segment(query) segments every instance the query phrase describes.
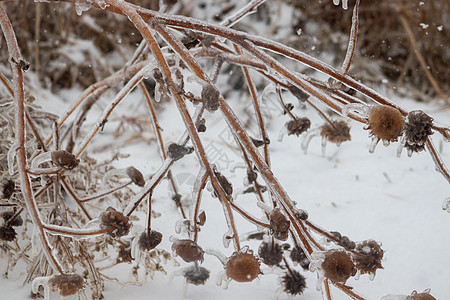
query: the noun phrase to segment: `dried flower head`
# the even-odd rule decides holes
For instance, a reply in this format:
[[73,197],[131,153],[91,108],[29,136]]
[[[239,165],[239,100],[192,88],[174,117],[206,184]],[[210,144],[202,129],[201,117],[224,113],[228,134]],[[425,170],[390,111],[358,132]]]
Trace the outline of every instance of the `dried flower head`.
[[8,199],[13,195],[15,187],[15,182],[10,179],[4,178],[2,181],[0,188],[0,200],[1,198],[5,199]]
[[368,240],[358,244],[355,250],[353,257],[357,268],[361,274],[370,273],[375,274],[377,269],[382,269],[381,261],[383,257],[384,253],[379,244],[373,240]]
[[108,207],[105,212],[101,212],[100,219],[101,225],[99,226],[103,229],[113,227],[115,228],[107,233],[113,237],[118,237],[127,235],[130,231],[131,225],[129,222],[129,218],[125,216],[120,212],[116,210],[112,207]]
[[206,268],[198,266],[199,265],[194,265],[184,270],[183,276],[186,278],[186,282],[191,284],[198,285],[203,285],[209,278],[210,273]]
[[419,152],[425,150],[425,143],[428,136],[433,134],[432,129],[433,119],[422,111],[410,111],[407,116],[407,121],[405,124],[405,147],[410,151],[415,152]]
[[302,118],[298,118],[294,120],[288,121],[285,125],[288,131],[288,135],[293,135],[294,133],[297,137],[298,136],[309,129],[311,124],[311,122],[308,118],[304,117]]
[[132,166],[131,166],[126,169],[126,173],[133,182],[140,187],[143,187],[145,184],[145,180],[141,172],[134,167]]
[[210,84],[207,84],[203,86],[201,94],[201,98],[203,102],[205,109],[212,113],[218,110],[218,109],[220,105],[219,98],[220,94],[219,92],[214,85]]
[[1,217],[4,219],[5,223],[9,223],[8,226],[17,227],[23,225],[23,220],[21,216],[20,215],[16,217],[15,218],[15,219],[11,221],[11,218],[17,214],[13,211],[6,211],[1,213]]
[[198,261],[203,262],[204,256],[204,252],[202,248],[195,242],[191,240],[187,239],[179,239],[174,242],[172,246],[172,250],[186,262],[191,262]]
[[402,133],[404,125],[404,119],[401,113],[396,109],[392,107],[384,105],[379,105],[371,108],[369,112],[368,121],[369,125],[367,129],[371,131],[371,134],[378,138],[378,139],[390,142],[395,141]]
[[15,230],[11,227],[7,226],[1,226],[0,229],[0,240],[7,241],[13,241],[15,238],[17,234]]
[[142,232],[142,233],[139,238],[138,243],[139,247],[141,251],[149,251],[153,249],[158,245],[161,243],[163,235],[159,232],[155,230],[151,230],[148,234],[147,231]]
[[271,266],[278,265],[282,260],[283,256],[283,252],[282,248],[280,244],[275,242],[268,243],[266,242],[262,242],[258,250],[258,254],[264,264]]
[[294,247],[291,251],[290,257],[293,262],[295,262],[299,263],[301,267],[305,270],[308,270],[309,268],[310,262],[308,258],[304,252],[302,248],[298,247]]
[[342,120],[335,120],[337,121],[332,121],[332,123],[326,123],[322,125],[320,135],[327,140],[338,145],[345,141],[349,141],[351,139],[350,132],[350,128],[346,122]]
[[78,159],[71,153],[67,151],[63,150],[56,150],[58,151],[53,151],[51,154],[51,159],[54,164],[66,170],[71,170],[75,168],[79,163],[79,159]]
[[253,255],[252,251],[248,250],[249,251],[243,251],[235,252],[228,260],[225,267],[226,269],[226,275],[230,278],[238,282],[250,282],[254,280],[261,273],[260,266],[260,260]]
[[76,274],[64,274],[62,275],[55,275],[50,278],[48,282],[49,286],[52,291],[59,291],[61,296],[66,296],[73,295],[85,287],[85,280],[80,275]]
[[125,262],[130,263],[132,262],[133,258],[131,254],[131,247],[126,247],[122,245],[119,248],[117,262]]
[[287,218],[281,211],[279,208],[274,208],[276,209],[273,209],[269,216],[271,229],[275,238],[282,241],[287,240],[289,234],[290,222]]
[[418,291],[413,291],[410,296],[406,297],[406,300],[435,300],[437,299],[430,294],[430,289],[428,289],[421,293],[416,292]]
[[285,292],[290,295],[294,296],[299,295],[303,293],[306,287],[306,280],[304,276],[302,275],[297,271],[293,270],[286,273],[282,278],[281,283]]
[[188,147],[174,143],[171,143],[168,147],[168,156],[174,160],[175,161],[176,161],[182,158],[186,155],[192,153],[194,149],[192,147]]
[[347,252],[343,251],[335,250],[330,250],[325,253],[325,257],[321,265],[323,271],[325,276],[329,279],[335,282],[341,283],[345,283],[349,277],[356,275],[356,269],[354,264],[350,256]]

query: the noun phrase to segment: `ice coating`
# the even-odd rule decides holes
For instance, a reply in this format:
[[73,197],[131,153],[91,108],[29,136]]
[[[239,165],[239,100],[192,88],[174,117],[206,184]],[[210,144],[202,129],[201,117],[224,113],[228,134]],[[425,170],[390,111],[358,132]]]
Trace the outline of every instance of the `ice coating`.
[[37,294],[39,291],[39,287],[42,286],[43,286],[44,290],[44,300],[49,300],[50,298],[50,289],[48,283],[51,277],[47,276],[48,277],[36,277],[32,282],[32,293]]

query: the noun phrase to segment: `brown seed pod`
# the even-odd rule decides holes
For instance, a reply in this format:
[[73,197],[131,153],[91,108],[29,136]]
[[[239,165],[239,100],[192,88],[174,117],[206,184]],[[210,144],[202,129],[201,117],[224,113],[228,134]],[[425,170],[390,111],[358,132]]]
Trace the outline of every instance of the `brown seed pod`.
[[13,195],[15,187],[15,182],[10,179],[4,178],[2,181],[0,189],[1,193],[0,196],[1,196],[0,198],[7,199],[8,199]]
[[384,105],[379,105],[371,108],[369,112],[368,123],[369,124],[368,128],[371,132],[371,134],[382,140],[389,141],[389,142],[396,141],[397,139],[402,133],[404,125],[404,119],[401,113],[396,109],[392,107]]
[[283,252],[282,248],[279,243],[273,242],[272,243],[262,242],[258,250],[258,254],[260,258],[261,258],[263,263],[269,266],[274,266],[279,264],[282,260],[283,256]]
[[261,273],[260,268],[260,261],[255,257],[251,251],[245,252],[235,252],[228,260],[225,267],[227,276],[232,279],[238,282],[251,282]]
[[129,222],[129,218],[125,216],[120,212],[116,210],[112,207],[108,207],[105,212],[102,212],[99,219],[101,223],[100,228],[105,229],[111,227],[115,228],[107,233],[113,237],[118,237],[127,235],[130,231],[131,225]]
[[192,153],[194,149],[192,147],[188,147],[180,145],[175,143],[171,143],[168,147],[168,156],[174,160],[175,161],[176,161],[182,158],[186,155]]
[[279,208],[274,208],[276,209],[273,209],[269,216],[271,229],[272,229],[274,237],[277,239],[282,241],[287,240],[289,234],[290,222],[287,218],[281,211]]
[[325,276],[329,279],[335,282],[341,283],[345,283],[349,277],[356,275],[356,269],[354,264],[350,256],[347,252],[343,251],[335,250],[330,250],[325,253],[325,258],[321,265],[323,271]]
[[405,146],[409,151],[414,152],[419,152],[424,150],[426,141],[428,136],[433,134],[432,129],[433,119],[422,111],[410,111],[407,116],[407,121],[405,124]]
[[7,226],[1,226],[0,229],[0,240],[7,241],[13,241],[15,238],[17,234],[15,230],[11,227]]
[[287,122],[285,125],[288,131],[288,135],[294,135],[298,136],[309,129],[311,124],[311,122],[308,118],[304,117],[300,118]]
[[321,127],[321,131],[320,135],[324,138],[325,138],[329,141],[338,145],[340,145],[342,142],[351,140],[350,132],[350,128],[346,122],[342,120],[336,120],[338,121],[333,121],[332,124],[326,123]]
[[205,132],[207,128],[206,127],[206,122],[205,118],[201,118],[196,125],[197,131],[200,132]]
[[85,284],[85,280],[80,275],[76,274],[64,274],[62,275],[55,275],[50,278],[48,282],[49,286],[52,291],[59,291],[61,296],[66,296],[73,295],[79,291],[79,290],[83,289]]
[[172,246],[172,250],[186,262],[191,262],[198,261],[203,262],[204,256],[204,252],[202,248],[195,242],[191,240],[187,239],[181,239],[175,241]]
[[304,102],[309,98],[309,95],[305,93],[305,92],[293,85],[290,85],[288,89],[299,101]]
[[141,251],[149,251],[155,248],[155,247],[161,243],[163,235],[159,232],[154,230],[151,230],[149,234],[146,231],[141,234],[138,241],[138,244]]
[[71,153],[67,151],[63,150],[56,150],[58,151],[53,151],[51,154],[51,159],[54,164],[66,170],[70,170],[74,169],[78,165],[80,161]]
[[384,253],[379,244],[373,240],[367,240],[360,243],[356,246],[355,253],[353,254],[353,258],[355,262],[357,268],[361,274],[370,273],[375,274],[377,269],[382,269],[381,261],[383,257]]
[[227,196],[231,196],[233,192],[233,187],[230,181],[223,175],[214,167],[213,172],[223,190]]
[[134,167],[132,166],[131,166],[126,169],[126,173],[133,182],[140,187],[143,187],[145,184],[145,180],[141,172]]
[[10,224],[7,224],[8,226],[17,227],[22,225],[23,224],[23,220],[21,216],[20,215],[15,218],[11,223],[10,219],[16,214],[14,211],[6,211],[1,213],[1,217],[4,219],[5,223],[9,223],[10,221]]
[[306,280],[304,276],[302,275],[297,271],[293,270],[294,271],[287,272],[282,278],[281,283],[285,292],[288,294],[293,296],[302,294],[304,291],[306,287]]
[[295,262],[299,263],[301,267],[305,270],[308,270],[309,268],[310,262],[303,250],[302,248],[298,247],[294,247],[291,251],[290,257],[293,262]]
[[210,84],[207,84],[203,86],[201,94],[201,98],[204,105],[205,109],[212,113],[218,110],[218,109],[220,105],[219,98],[220,94],[218,90],[216,89],[214,85]]
[[431,295],[429,290],[424,291],[426,292],[418,293],[415,291],[409,296],[405,299],[408,300],[436,300],[436,298]]
[[198,265],[195,265],[188,268],[184,271],[183,275],[185,278],[187,283],[188,283],[196,285],[203,285],[209,278],[210,273],[206,268],[197,266]]

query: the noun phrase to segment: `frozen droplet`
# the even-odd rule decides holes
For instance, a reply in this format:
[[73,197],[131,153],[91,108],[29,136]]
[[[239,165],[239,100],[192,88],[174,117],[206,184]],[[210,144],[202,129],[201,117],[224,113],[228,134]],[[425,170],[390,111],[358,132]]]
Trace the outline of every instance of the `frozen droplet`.
[[81,16],[83,12],[88,11],[91,7],[91,5],[90,4],[82,3],[76,3],[75,6],[76,12],[78,16]]
[[326,137],[322,137],[321,146],[321,154],[324,158],[325,157],[326,151],[327,139]]
[[375,279],[375,274],[376,276],[375,272],[371,272],[370,274],[369,272],[369,280],[372,281]]
[[98,0],[97,3],[101,9],[105,9],[110,5],[105,2],[106,1],[101,0]]
[[411,157],[413,153],[413,150],[409,148],[408,147],[407,152],[408,157]]
[[386,148],[387,147],[390,145],[390,141],[385,139],[383,140],[383,144]]
[[234,234],[232,228],[230,227],[228,231],[223,235],[223,244],[224,248],[229,248],[230,243]]

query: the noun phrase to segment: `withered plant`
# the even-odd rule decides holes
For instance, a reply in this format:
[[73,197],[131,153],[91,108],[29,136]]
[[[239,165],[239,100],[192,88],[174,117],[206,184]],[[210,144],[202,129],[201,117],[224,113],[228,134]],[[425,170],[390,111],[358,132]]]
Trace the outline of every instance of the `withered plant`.
[[[137,1],[133,4],[122,0],[64,0],[44,2],[12,1],[7,5],[0,3],[0,18],[9,64],[1,67],[0,129],[1,215],[3,219],[0,229],[1,251],[8,254],[8,271],[21,259],[28,264],[26,282],[32,282],[32,291],[35,295],[58,291],[63,296],[90,291],[93,300],[102,298],[103,280],[110,279],[102,270],[120,263],[130,263],[135,279],[139,282],[139,268],[145,269],[145,274],[151,276],[157,271],[165,272],[162,264],[173,257],[159,245],[167,237],[152,228],[152,219],[157,213],[151,209],[153,192],[166,178],[170,183],[173,202],[179,211],[182,221],[173,222],[179,229],[180,237],[171,237],[173,254],[191,265],[181,272],[188,283],[199,285],[209,279],[210,271],[199,265],[214,255],[223,263],[223,281],[250,282],[263,275],[262,264],[282,270],[281,289],[290,295],[299,295],[306,289],[305,277],[291,265],[298,262],[305,269],[317,272],[324,299],[332,299],[331,286],[335,286],[354,299],[366,299],[345,282],[357,274],[374,275],[382,266],[384,250],[368,236],[366,241],[356,243],[346,236],[322,229],[302,207],[301,198],[294,202],[281,185],[271,168],[266,119],[262,112],[260,94],[274,93],[287,121],[284,129],[289,135],[304,136],[304,150],[314,136],[321,136],[324,151],[327,141],[339,145],[350,140],[349,119],[362,124],[370,131],[372,153],[380,139],[386,146],[398,141],[398,155],[405,146],[409,155],[426,150],[433,159],[437,170],[450,182],[450,173],[430,138],[431,134],[441,134],[447,142],[450,138],[450,128],[435,124],[433,118],[420,111],[409,112],[349,74],[357,43],[360,1],[353,2],[349,38],[341,67],[337,68],[283,43],[246,32],[239,22],[260,7],[265,9],[275,1],[253,0],[244,5],[239,1],[227,1],[230,5],[215,17],[215,22],[186,16],[193,8],[182,1]],[[120,153],[99,162],[91,153],[94,142],[108,126],[119,104],[133,91],[142,93],[149,115],[123,118],[114,134],[128,136],[127,144],[140,139],[146,131],[154,134],[149,145],[158,148],[162,161],[154,174],[142,174],[137,165],[117,170],[112,163],[122,157]],[[205,142],[212,119],[224,119],[232,136],[231,145],[241,158],[246,170],[244,187],[227,177],[207,154]],[[51,59],[62,53],[52,53],[51,47],[59,47],[47,32],[42,33],[40,26],[44,11],[53,18],[46,25],[61,31],[59,43],[80,48],[62,19],[78,22],[78,15],[90,15],[82,19],[85,37],[94,47],[86,46],[82,51],[89,59],[76,62],[69,52],[62,67]],[[29,89],[36,79],[55,91],[78,84],[88,86],[80,95],[71,100],[64,114],[55,115],[36,105]],[[202,199],[220,202],[227,225],[223,240],[224,247],[234,246],[233,254],[227,257],[199,241],[202,227],[208,226],[208,212],[202,209]],[[188,206],[181,195],[172,168],[175,162],[194,156],[200,165]],[[158,121],[159,109],[169,102],[175,104],[185,130],[176,142],[168,143]],[[247,90],[251,100],[252,117],[232,108],[227,100],[235,90]],[[324,124],[311,125],[310,119],[295,114],[294,105],[284,100],[291,94],[323,118]],[[18,5],[35,8],[35,25],[10,23],[9,14],[17,15]],[[100,98],[110,100],[92,128],[86,121],[87,116]],[[235,221],[237,215],[256,226],[258,232],[243,238]],[[244,209],[235,199],[242,193],[255,194],[253,210]],[[119,54],[127,62],[104,64],[101,52]],[[254,118],[258,127],[258,136],[249,134],[248,120]],[[145,226],[133,226],[138,212],[146,215]],[[263,240],[258,251],[246,244],[249,239]],[[330,79],[322,80],[309,76],[314,69]],[[427,75],[438,95],[443,93],[431,75]],[[98,258],[109,258],[110,264],[101,266]],[[31,68],[35,78],[23,76]],[[400,19],[407,30],[407,15]],[[125,26],[110,28],[115,21]],[[222,80],[230,76],[225,88]],[[325,109],[335,112],[331,118]],[[40,41],[30,47],[30,40]],[[394,4],[400,10],[404,4]]]

